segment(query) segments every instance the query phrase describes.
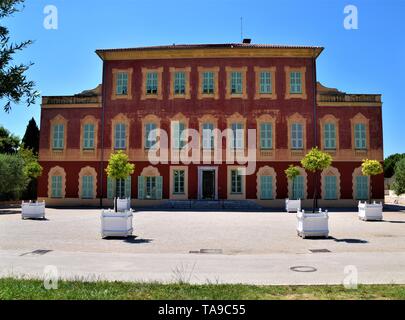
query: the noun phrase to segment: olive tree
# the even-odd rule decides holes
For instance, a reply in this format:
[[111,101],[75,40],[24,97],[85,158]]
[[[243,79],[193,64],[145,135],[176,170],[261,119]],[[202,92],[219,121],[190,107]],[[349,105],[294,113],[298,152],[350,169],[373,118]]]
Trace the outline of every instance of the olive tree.
[[[333,160],[331,156],[327,153],[320,151],[317,147],[313,147],[305,156],[301,161],[302,166],[308,171],[314,173],[314,178],[317,183],[320,179],[320,172],[330,166]],[[316,185],[314,185],[313,208],[314,213],[317,207],[317,202],[318,196],[317,191],[318,189]]]
[[[107,176],[112,179],[116,180],[121,179],[125,179],[132,174],[133,174],[135,166],[134,164],[129,163],[128,155],[121,150],[111,154],[109,160],[108,165],[106,169]],[[116,188],[114,202],[115,212],[117,212],[117,190]]]

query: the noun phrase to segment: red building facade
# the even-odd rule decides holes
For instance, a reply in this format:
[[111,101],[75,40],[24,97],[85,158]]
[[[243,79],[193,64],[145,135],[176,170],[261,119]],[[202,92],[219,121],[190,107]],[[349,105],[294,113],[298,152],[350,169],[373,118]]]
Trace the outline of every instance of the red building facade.
[[[254,201],[263,206],[282,207],[286,197],[302,198],[309,203],[316,187],[321,198],[321,206],[352,206],[360,199],[384,199],[383,175],[368,178],[361,175],[361,161],[367,158],[383,161],[382,110],[381,95],[348,94],[322,86],[316,80],[316,59],[324,48],[243,44],[223,44],[219,45],[180,45],[124,49],[98,50],[97,54],[103,61],[103,82],[98,88],[73,96],[43,97],[41,117],[40,162],[45,171],[39,181],[39,196],[51,205],[99,205],[102,198],[105,205],[109,205],[115,193],[132,198],[135,205],[141,206],[162,204],[169,201],[190,199],[211,200],[221,199]],[[290,164],[299,165],[299,161],[314,145],[330,153],[335,161],[317,178],[303,169],[293,185],[286,177],[284,171]],[[135,173],[125,181],[113,181],[107,178],[105,171],[110,153],[119,149],[123,150],[135,166]],[[201,135],[195,143],[201,154],[197,162],[175,162],[170,151],[179,149],[193,139],[183,134],[192,128]],[[226,162],[226,155],[229,151],[234,154],[248,155],[248,129],[255,130],[254,171],[244,173],[245,164]],[[153,163],[148,155],[155,141],[160,147],[163,131],[169,136],[169,163]],[[215,149],[222,155],[222,161],[202,163],[202,155],[213,154]],[[213,133],[212,129],[230,130],[223,140]]]

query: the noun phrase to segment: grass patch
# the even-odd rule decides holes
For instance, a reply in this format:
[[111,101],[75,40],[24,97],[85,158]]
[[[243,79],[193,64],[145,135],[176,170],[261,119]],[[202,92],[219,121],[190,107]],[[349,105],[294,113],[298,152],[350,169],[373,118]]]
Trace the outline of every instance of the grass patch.
[[28,280],[8,278],[0,279],[0,300],[9,300],[13,299],[24,300],[28,299],[53,300],[96,300],[100,299],[113,300],[158,300],[162,299],[173,300],[240,300],[309,299],[358,299],[362,300],[377,299],[405,299],[405,285],[361,285],[355,290],[348,290],[339,285],[329,286],[264,286],[211,284],[201,285],[179,284],[142,283],[110,282],[103,281],[95,282],[69,281],[59,281],[57,290],[45,290],[42,280]]

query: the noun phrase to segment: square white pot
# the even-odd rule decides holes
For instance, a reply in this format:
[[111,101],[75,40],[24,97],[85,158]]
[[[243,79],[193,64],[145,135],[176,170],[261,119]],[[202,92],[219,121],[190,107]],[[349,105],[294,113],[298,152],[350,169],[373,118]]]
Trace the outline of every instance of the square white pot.
[[328,211],[323,211],[320,209],[318,213],[307,213],[303,210],[297,213],[297,234],[303,238],[310,237],[329,237],[329,229],[328,222],[329,220]]
[[375,203],[369,204],[365,201],[364,203],[360,201],[358,205],[358,211],[359,219],[366,221],[381,221],[383,218],[383,206],[381,202],[379,203],[373,202]]
[[130,210],[131,208],[131,199],[129,198],[118,198],[117,201],[117,211],[121,211]]
[[23,219],[28,219],[26,218],[35,219],[45,219],[45,201],[41,202],[25,202],[23,201],[21,206],[22,218]]
[[126,210],[122,212],[115,212],[110,209],[107,210],[102,210],[101,217],[101,233],[102,239],[109,236],[126,237],[132,235],[133,229],[132,223],[133,215],[133,210]]
[[286,199],[285,202],[285,207],[287,212],[297,212],[301,211],[301,199],[295,200]]

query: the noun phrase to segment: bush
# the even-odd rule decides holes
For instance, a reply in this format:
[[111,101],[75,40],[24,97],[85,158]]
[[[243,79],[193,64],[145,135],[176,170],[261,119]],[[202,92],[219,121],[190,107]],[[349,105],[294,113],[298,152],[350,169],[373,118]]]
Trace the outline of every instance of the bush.
[[398,195],[400,195],[405,193],[405,158],[397,162],[397,163],[395,167],[394,180],[393,187],[392,185],[394,192]]
[[25,165],[24,161],[21,156],[17,154],[13,155],[7,154],[0,154],[0,200],[15,200],[20,198],[22,193],[27,186],[30,179],[25,175],[24,171]]

